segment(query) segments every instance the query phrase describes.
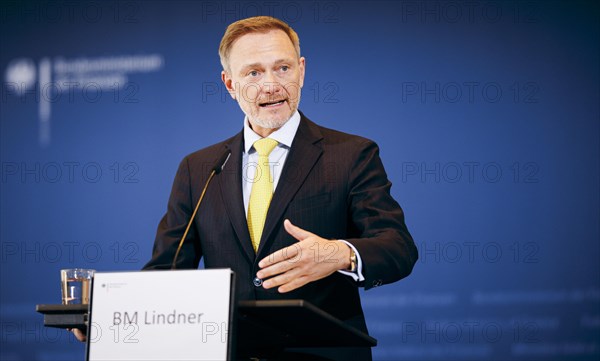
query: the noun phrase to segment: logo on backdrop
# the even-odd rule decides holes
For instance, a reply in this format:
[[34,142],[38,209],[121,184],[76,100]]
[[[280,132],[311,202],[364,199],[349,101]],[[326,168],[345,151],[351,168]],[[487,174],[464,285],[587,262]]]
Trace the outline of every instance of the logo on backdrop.
[[33,88],[35,84],[36,76],[36,67],[34,62],[32,59],[22,58],[13,60],[8,66],[6,70],[5,79],[7,83],[20,84],[20,86],[15,88],[16,93],[21,96],[25,94],[25,92]]
[[[3,93],[23,98],[28,97],[33,97],[38,105],[39,131],[39,141],[42,146],[50,145],[51,137],[50,129],[51,111],[51,105],[63,99],[73,103],[76,96],[87,102],[94,103],[100,100],[104,96],[108,96],[115,101],[134,103],[138,101],[135,96],[139,88],[138,84],[129,81],[129,75],[135,73],[147,73],[159,71],[164,65],[164,59],[162,55],[156,54],[148,55],[123,55],[103,57],[83,57],[68,59],[61,57],[51,59],[47,57],[43,58],[36,64],[34,60],[29,58],[18,58],[10,61],[5,71],[5,82],[3,86]],[[4,94],[3,100],[7,99]]]

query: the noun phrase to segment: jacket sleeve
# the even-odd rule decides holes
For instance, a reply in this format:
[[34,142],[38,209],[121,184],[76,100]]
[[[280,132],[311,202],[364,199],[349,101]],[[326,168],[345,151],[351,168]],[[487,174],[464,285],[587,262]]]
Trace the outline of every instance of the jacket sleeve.
[[365,279],[361,285],[368,289],[399,280],[409,275],[418,257],[417,249],[405,223],[403,210],[390,194],[391,185],[379,156],[379,148],[373,141],[365,141],[362,145],[349,172],[349,190],[348,194],[349,216],[349,224],[359,237],[346,240],[356,248],[362,260],[362,273]]

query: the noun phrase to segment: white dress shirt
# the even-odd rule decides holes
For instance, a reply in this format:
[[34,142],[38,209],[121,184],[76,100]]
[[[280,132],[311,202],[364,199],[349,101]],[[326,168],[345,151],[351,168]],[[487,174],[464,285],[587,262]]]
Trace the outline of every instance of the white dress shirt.
[[[300,113],[296,110],[289,120],[280,128],[273,132],[267,137],[277,141],[278,144],[269,155],[269,161],[270,173],[273,180],[273,191],[277,187],[282,171],[292,143],[298,129],[300,122]],[[243,198],[246,215],[247,215],[250,195],[256,174],[258,159],[258,154],[253,146],[254,142],[263,138],[252,130],[246,116],[244,120],[244,151],[242,157],[242,182]],[[362,273],[362,261],[359,254],[353,245],[343,240],[340,240],[352,248],[356,255],[357,259],[357,267],[356,272],[342,271],[337,271],[353,278],[355,281],[363,281],[364,277]]]

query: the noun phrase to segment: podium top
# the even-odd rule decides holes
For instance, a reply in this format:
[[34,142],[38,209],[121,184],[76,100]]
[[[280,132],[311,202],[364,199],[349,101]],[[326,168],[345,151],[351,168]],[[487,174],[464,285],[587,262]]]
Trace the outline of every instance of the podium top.
[[269,346],[300,347],[372,347],[377,345],[377,340],[325,312],[307,301],[293,299],[295,300],[250,300],[238,302],[238,335],[244,335],[238,338],[238,346],[245,346],[255,348],[257,344],[264,344],[265,340],[269,340]]
[[37,304],[36,307],[36,312],[44,314],[81,314],[89,312],[89,304],[71,304],[67,305],[59,304]]

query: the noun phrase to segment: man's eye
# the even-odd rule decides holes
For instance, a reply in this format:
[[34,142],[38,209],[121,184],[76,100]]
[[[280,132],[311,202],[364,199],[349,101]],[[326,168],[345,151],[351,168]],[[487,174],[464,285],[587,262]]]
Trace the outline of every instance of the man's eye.
[[258,72],[256,71],[251,71],[250,70],[249,75],[253,77],[258,76]]
[[283,66],[282,65],[281,70],[285,72],[289,70],[289,67],[287,66]]

